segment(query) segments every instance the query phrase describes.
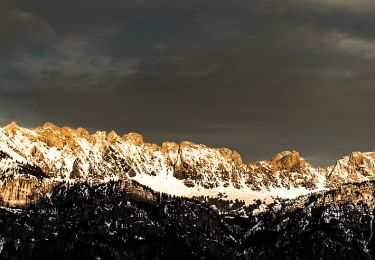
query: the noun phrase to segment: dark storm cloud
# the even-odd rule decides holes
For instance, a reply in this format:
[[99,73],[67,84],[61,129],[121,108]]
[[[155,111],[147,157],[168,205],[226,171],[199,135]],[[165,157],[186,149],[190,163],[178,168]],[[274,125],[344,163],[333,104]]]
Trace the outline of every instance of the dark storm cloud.
[[33,126],[48,121],[93,129],[115,130],[121,133],[132,131],[142,132],[147,140],[157,142],[168,139],[178,140],[187,139],[215,146],[226,146],[240,151],[247,161],[268,158],[280,150],[296,149],[317,164],[331,163],[340,156],[353,150],[375,150],[372,140],[375,124],[373,118],[375,90],[375,36],[373,32],[375,21],[371,14],[372,2],[364,0],[358,2],[329,0],[279,1],[273,0],[233,1],[56,1],[34,0],[34,1],[12,1],[0,6],[0,59],[0,123],[15,120],[26,126]]
[[34,14],[15,8],[9,6],[4,3],[0,3],[0,47],[5,48],[10,48],[15,47],[26,46],[33,42],[40,42],[46,40],[50,37],[54,35],[54,31],[49,24],[38,17]]

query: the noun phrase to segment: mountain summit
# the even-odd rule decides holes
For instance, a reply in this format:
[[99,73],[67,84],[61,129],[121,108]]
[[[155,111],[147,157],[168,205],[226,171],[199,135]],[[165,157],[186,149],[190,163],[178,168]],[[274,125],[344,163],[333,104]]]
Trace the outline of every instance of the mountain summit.
[[272,201],[273,197],[289,199],[341,185],[345,183],[373,180],[375,175],[375,153],[354,153],[340,160],[333,166],[325,168],[314,168],[296,151],[285,151],[277,154],[269,160],[245,164],[238,153],[225,148],[212,148],[186,141],[179,143],[165,142],[160,145],[146,143],[140,134],[132,133],[121,136],[112,131],[108,134],[100,131],[91,134],[84,128],[59,127],[50,122],[33,129],[22,128],[14,122],[0,129],[0,154],[1,190],[0,195],[3,202],[12,205],[21,205],[27,203],[31,195],[39,192],[47,193],[60,183],[90,183],[95,184],[121,180],[132,180],[149,187],[155,191],[185,197],[210,196],[214,197],[223,194],[230,199],[238,199],[250,204],[259,199]]

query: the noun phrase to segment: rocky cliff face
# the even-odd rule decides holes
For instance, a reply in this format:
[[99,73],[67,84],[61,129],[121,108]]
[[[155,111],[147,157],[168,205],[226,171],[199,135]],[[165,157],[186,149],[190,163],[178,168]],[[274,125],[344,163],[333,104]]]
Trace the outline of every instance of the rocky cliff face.
[[[333,166],[324,169],[313,167],[301,157],[297,151],[287,151],[276,154],[270,161],[263,161],[247,164],[243,162],[239,154],[226,148],[210,148],[204,145],[184,141],[179,144],[172,142],[165,142],[160,146],[144,142],[143,137],[135,132],[121,136],[114,133],[97,132],[93,134],[82,128],[74,129],[67,127],[59,127],[50,123],[34,129],[27,129],[12,123],[0,130],[0,172],[5,186],[9,187],[10,183],[5,183],[5,176],[11,172],[15,173],[12,178],[18,177],[17,171],[24,175],[29,173],[23,169],[27,166],[40,169],[40,175],[46,176],[39,181],[48,186],[52,183],[71,182],[81,182],[100,183],[116,180],[132,179],[155,190],[175,195],[191,197],[205,195],[215,196],[221,193],[227,194],[231,199],[243,199],[249,203],[259,198],[293,198],[313,192],[322,190],[346,183],[359,182],[375,179],[375,153],[355,153],[340,160]],[[6,195],[3,200],[8,201],[11,196]]]
[[368,180],[374,180],[375,176],[375,153],[373,152],[364,153],[358,152],[353,152],[352,154],[341,159],[337,161],[334,166],[328,167],[327,171],[327,175],[329,182],[330,186],[335,186],[345,183],[356,182],[360,182]]
[[16,172],[17,164],[38,167],[48,178],[43,181],[52,182],[88,182],[97,183],[130,178],[149,186],[156,190],[183,196],[197,195],[201,193],[214,194],[219,192],[242,191],[250,194],[265,191],[270,194],[280,188],[279,195],[289,189],[299,189],[303,192],[320,188],[321,183],[325,177],[325,173],[317,171],[305,162],[297,152],[286,152],[276,155],[271,161],[248,164],[243,163],[238,153],[225,148],[210,148],[203,145],[184,141],[179,144],[171,142],[165,142],[160,147],[154,144],[145,143],[143,139],[139,134],[131,133],[120,137],[115,133],[97,132],[91,135],[83,128],[73,129],[66,127],[59,127],[50,123],[34,129],[25,129],[13,123],[0,130],[0,150],[3,155],[1,162],[1,171],[5,174],[8,170]]

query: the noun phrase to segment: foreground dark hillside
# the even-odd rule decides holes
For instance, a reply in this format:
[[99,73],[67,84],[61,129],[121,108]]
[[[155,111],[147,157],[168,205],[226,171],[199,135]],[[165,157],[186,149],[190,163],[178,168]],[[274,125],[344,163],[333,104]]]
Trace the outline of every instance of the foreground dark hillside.
[[241,251],[243,255],[261,259],[373,259],[375,244],[373,233],[374,217],[374,197],[375,191],[373,181],[361,184],[350,184],[337,189],[300,198],[293,201],[289,201],[277,206],[278,209],[264,216],[259,223],[247,232],[241,243]]
[[348,185],[338,189],[276,204],[265,213],[244,218],[219,215],[207,205],[194,200],[175,198],[154,192],[137,184],[126,185],[113,182],[107,184],[92,186],[85,184],[70,186],[60,185],[49,199],[45,199],[39,204],[23,209],[0,208],[0,258],[5,259],[167,259],[369,259],[373,256],[374,241],[372,233],[374,183],[370,182],[356,185]]
[[77,185],[67,189],[63,186],[59,187],[55,192],[50,201],[41,204],[37,207],[20,210],[8,210],[4,208],[0,210],[0,230],[2,246],[1,257],[8,259],[95,259],[142,259],[213,258],[229,259],[235,258],[238,241],[231,235],[239,233],[234,226],[228,225],[210,208],[200,203],[185,199],[171,198],[166,195],[155,195],[155,201],[130,193],[126,189],[120,190],[117,184],[113,183],[100,186]]

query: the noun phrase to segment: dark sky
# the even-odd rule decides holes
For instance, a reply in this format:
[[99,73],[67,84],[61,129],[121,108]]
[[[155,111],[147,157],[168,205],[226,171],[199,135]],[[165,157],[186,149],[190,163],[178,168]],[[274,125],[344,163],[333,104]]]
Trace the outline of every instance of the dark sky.
[[159,143],[165,140],[188,140],[213,146],[225,146],[240,152],[245,161],[268,159],[278,151],[296,149],[315,165],[332,164],[337,158],[356,150],[375,151],[375,0],[217,0],[213,1],[195,0],[104,0],[66,0],[62,1],[40,0],[0,0],[0,122],[2,126],[14,120],[24,127],[33,127],[49,121],[74,127],[82,126],[92,130],[114,130],[120,134],[133,131],[141,133],[147,141]]

